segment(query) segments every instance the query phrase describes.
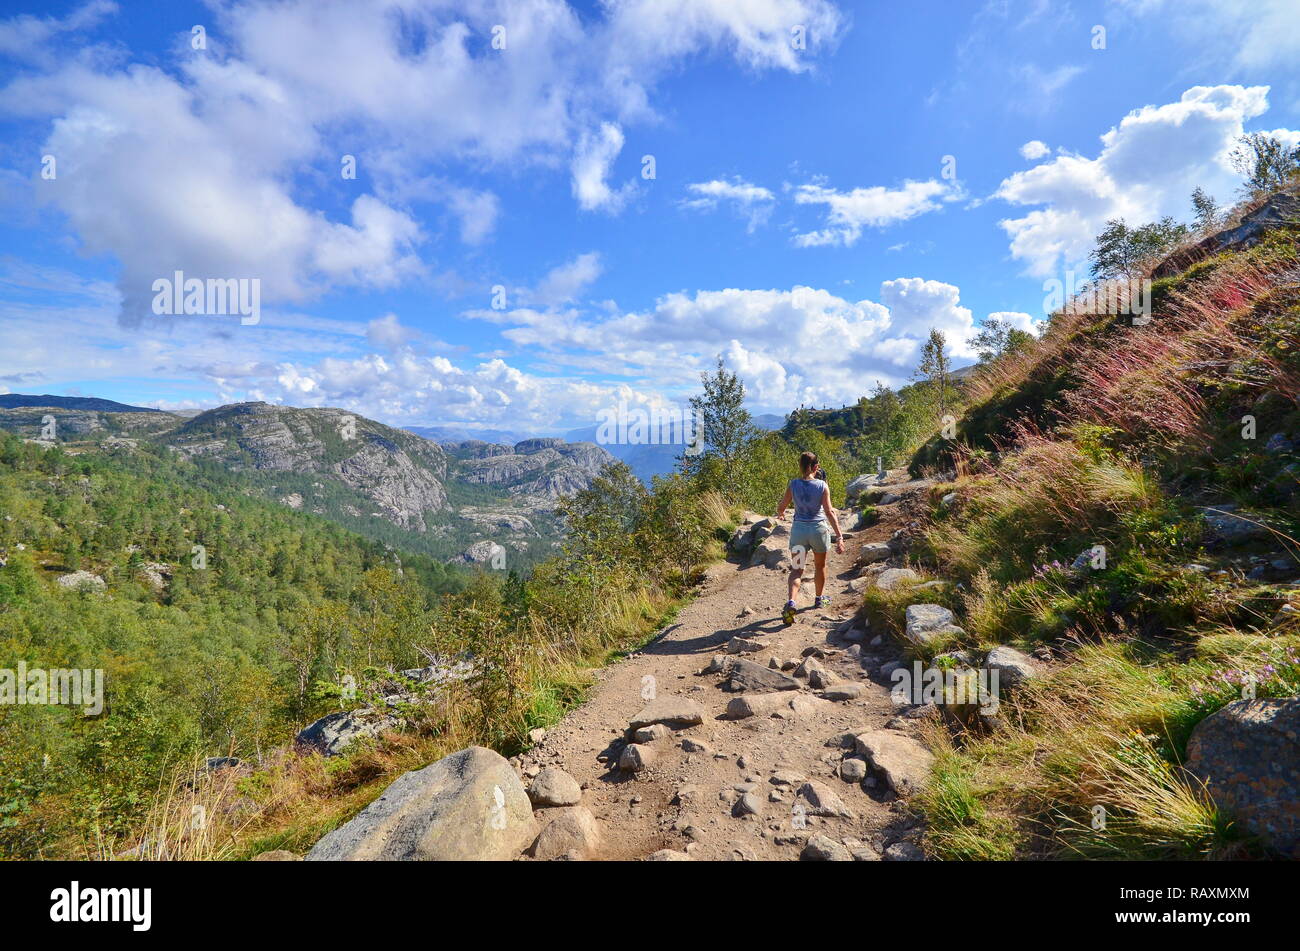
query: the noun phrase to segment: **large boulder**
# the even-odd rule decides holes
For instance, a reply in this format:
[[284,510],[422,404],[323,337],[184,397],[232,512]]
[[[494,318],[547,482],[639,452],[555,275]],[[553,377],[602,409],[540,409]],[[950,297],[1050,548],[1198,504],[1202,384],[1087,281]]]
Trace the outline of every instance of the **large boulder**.
[[1289,858],[1300,859],[1300,699],[1237,700],[1199,722],[1189,739],[1186,769],[1203,781],[1216,803],[1241,821],[1244,826]]
[[858,753],[865,756],[871,764],[883,777],[891,789],[900,796],[910,796],[923,789],[928,781],[934,760],[933,754],[917,740],[895,730],[879,730],[861,734],[855,738],[855,748]]
[[300,747],[329,756],[339,756],[361,739],[375,737],[386,731],[397,728],[401,723],[398,719],[385,711],[372,708],[362,708],[357,710],[329,714],[312,723],[297,734],[296,739]]
[[452,754],[423,769],[403,774],[351,821],[323,837],[306,856],[307,861],[358,860],[440,861],[445,860],[510,860],[516,858],[536,837],[537,829],[528,796],[510,764],[496,752],[480,747],[472,747]]
[[866,565],[887,560],[893,553],[890,545],[886,542],[865,542],[861,547],[857,563],[861,565]]

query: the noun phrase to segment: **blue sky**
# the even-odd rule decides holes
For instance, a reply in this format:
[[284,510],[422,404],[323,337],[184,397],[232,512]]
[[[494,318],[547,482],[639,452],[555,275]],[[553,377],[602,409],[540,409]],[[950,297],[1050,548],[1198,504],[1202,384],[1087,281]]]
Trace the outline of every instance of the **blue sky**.
[[[616,403],[680,403],[719,355],[746,380],[755,411],[852,402],[877,383],[906,383],[928,329],[941,328],[964,363],[970,334],[992,313],[1028,329],[1043,317],[1044,282],[1083,272],[1090,240],[1109,217],[1189,216],[1188,194],[1199,184],[1229,204],[1238,185],[1226,157],[1243,129],[1300,138],[1300,6],[1290,0],[1164,0],[835,3],[824,0],[441,1],[5,2],[0,27],[0,390],[95,395],[170,408],[252,399],[346,407],[397,425],[452,424],[545,432],[587,425]],[[154,313],[153,282],[180,270],[188,277],[258,281],[260,318]],[[340,174],[345,154],[356,158],[356,178]]]

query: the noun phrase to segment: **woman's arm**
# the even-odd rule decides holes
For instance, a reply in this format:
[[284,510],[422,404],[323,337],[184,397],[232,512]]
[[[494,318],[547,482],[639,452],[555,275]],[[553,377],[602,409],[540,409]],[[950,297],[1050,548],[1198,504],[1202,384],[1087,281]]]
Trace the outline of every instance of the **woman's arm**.
[[827,516],[832,528],[834,532],[836,551],[841,555],[844,551],[842,536],[838,520],[831,503],[829,488],[824,490],[822,501],[822,507]]
[[787,488],[777,510],[777,519],[779,520],[784,517],[784,513],[787,507],[791,506],[793,499],[792,488],[787,484]]

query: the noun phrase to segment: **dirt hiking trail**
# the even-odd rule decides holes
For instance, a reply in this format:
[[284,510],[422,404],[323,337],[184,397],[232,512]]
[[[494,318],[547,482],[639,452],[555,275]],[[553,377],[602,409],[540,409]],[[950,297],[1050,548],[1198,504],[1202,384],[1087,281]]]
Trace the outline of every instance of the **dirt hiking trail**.
[[[601,670],[586,702],[548,730],[536,745],[512,761],[527,787],[548,766],[564,770],[582,787],[581,804],[598,820],[585,848],[558,857],[606,860],[674,860],[917,859],[920,827],[898,794],[911,791],[918,770],[928,769],[928,754],[915,738],[921,720],[907,716],[910,705],[893,703],[880,667],[898,659],[897,647],[853,619],[862,599],[855,590],[901,562],[876,545],[875,564],[859,565],[864,544],[887,542],[907,521],[907,512],[929,484],[894,471],[883,479],[889,489],[873,526],[854,528],[855,514],[839,512],[846,552],[828,556],[826,592],[833,599],[830,608],[813,609],[812,565],[806,570],[796,623],[786,628],[779,617],[787,595],[789,516],[779,522],[754,558],[733,555],[709,570],[696,599],[646,648]],[[632,724],[642,710],[659,723]],[[854,738],[868,733],[866,747]]]

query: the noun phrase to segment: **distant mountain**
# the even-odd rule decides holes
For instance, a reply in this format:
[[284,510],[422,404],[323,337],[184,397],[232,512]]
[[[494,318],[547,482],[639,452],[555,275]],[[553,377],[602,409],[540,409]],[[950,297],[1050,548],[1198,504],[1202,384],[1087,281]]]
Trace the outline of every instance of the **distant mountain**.
[[454,426],[407,426],[405,430],[440,444],[459,443],[469,441],[482,441],[490,443],[511,445],[532,437],[533,434],[497,429],[472,429]]
[[114,413],[161,413],[158,409],[128,405],[105,399],[90,397],[73,397],[48,395],[2,394],[0,398],[0,408],[53,407],[68,409]]
[[[609,443],[600,446],[617,459],[625,463],[640,480],[648,485],[654,476],[668,474],[676,468],[676,461],[686,447],[682,444],[631,444]],[[785,417],[777,414],[757,414],[751,418],[754,425],[765,430],[777,430],[785,425]],[[572,441],[597,442],[597,425],[569,431],[565,437]]]

